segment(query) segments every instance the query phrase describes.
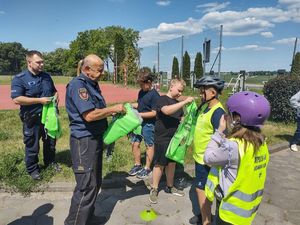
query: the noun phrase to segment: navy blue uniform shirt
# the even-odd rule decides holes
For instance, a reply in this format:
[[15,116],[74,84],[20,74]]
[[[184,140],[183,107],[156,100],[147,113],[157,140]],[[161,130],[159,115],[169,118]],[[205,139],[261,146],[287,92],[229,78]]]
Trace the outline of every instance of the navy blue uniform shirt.
[[[158,92],[154,89],[152,89],[146,92],[141,89],[138,94],[138,101],[137,99],[138,105],[138,109],[137,107],[138,112],[151,112],[153,109],[155,112],[156,108],[156,103],[160,96]],[[147,119],[143,119],[143,124],[148,123],[156,124],[155,123],[156,117],[152,117],[154,118]]]
[[105,101],[101,93],[98,83],[92,80],[85,75],[81,73],[79,76],[74,78],[67,86],[66,97],[66,109],[68,113],[70,122],[71,136],[76,138],[80,138],[90,136],[99,137],[103,134],[107,127],[107,120],[105,119],[89,122],[85,121],[82,115],[86,112],[95,109],[101,109],[106,107]]
[[[16,75],[13,79],[11,85],[11,98],[13,99],[21,96],[38,98],[43,97],[50,97],[54,95],[56,91],[53,81],[50,75],[44,72],[34,75],[28,70]],[[21,105],[20,108],[21,112],[19,113],[23,116],[25,112],[34,113],[40,113],[42,110],[42,104],[34,104],[32,105]]]

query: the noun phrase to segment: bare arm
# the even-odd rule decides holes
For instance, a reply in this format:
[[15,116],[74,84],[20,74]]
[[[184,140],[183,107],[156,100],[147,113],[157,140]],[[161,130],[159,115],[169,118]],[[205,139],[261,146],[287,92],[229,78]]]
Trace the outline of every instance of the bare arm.
[[83,114],[83,118],[88,122],[90,122],[100,120],[112,115],[116,113],[125,113],[126,111],[123,105],[122,104],[118,104],[114,106],[101,109],[96,109],[88,111],[84,113]]
[[174,113],[184,106],[185,105],[193,101],[194,99],[193,97],[190,97],[186,98],[186,99],[175,104],[163,106],[161,109],[162,112],[166,115],[170,115]]
[[14,97],[13,101],[15,104],[22,105],[27,105],[40,104],[44,104],[42,105],[50,103],[51,99],[49,97],[33,98],[24,96],[20,96],[15,98]]
[[139,113],[142,118],[145,119],[149,119],[155,117],[156,117],[156,111],[153,110],[149,112],[141,112]]

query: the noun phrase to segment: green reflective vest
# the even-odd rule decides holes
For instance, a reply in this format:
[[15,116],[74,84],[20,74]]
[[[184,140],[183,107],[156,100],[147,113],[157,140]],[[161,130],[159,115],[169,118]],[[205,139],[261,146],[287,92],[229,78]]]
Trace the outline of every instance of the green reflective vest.
[[197,106],[195,102],[193,101],[192,103],[188,104],[185,108],[185,115],[183,120],[179,125],[177,129],[168,146],[168,148],[166,152],[166,157],[175,161],[182,164],[184,163],[184,161],[187,149],[191,144],[193,139],[194,132],[196,120],[197,110]]
[[197,119],[194,135],[194,146],[193,157],[196,162],[203,165],[204,163],[203,159],[206,148],[214,132],[214,129],[211,123],[211,118],[213,114],[216,109],[220,108],[224,109],[221,103],[219,102],[211,108],[208,112],[204,113],[202,112],[207,108],[207,104],[204,105],[200,110],[201,110],[199,115]]
[[[240,162],[236,179],[228,191],[227,195],[222,200],[219,209],[219,215],[222,220],[237,225],[246,225],[251,224],[257,212],[259,206],[261,202],[263,193],[266,176],[267,167],[269,160],[269,151],[265,142],[254,155],[254,147],[250,143],[247,147],[245,152],[244,149],[244,141],[237,139],[230,139],[237,142],[239,147],[239,152]],[[214,188],[216,187],[219,182],[219,175],[220,167],[215,174],[213,169],[211,170],[208,177],[208,181],[205,188],[205,193],[209,200],[213,199]]]
[[43,105],[42,115],[41,122],[43,124],[48,136],[49,136],[52,138],[57,138],[61,137],[62,133],[61,125],[59,119],[56,103],[56,98],[54,95],[52,98],[51,96],[51,101],[49,104]]

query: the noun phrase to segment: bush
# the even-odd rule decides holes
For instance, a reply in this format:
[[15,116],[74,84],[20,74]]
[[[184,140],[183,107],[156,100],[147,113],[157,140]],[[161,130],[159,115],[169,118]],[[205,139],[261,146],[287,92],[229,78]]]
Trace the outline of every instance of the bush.
[[285,76],[281,77],[278,77],[270,80],[264,85],[263,92],[265,96],[269,101],[271,105],[271,119],[275,121],[286,122],[284,123],[294,122],[296,117],[296,110],[291,107],[289,103],[290,98],[300,90],[300,78],[293,76]]

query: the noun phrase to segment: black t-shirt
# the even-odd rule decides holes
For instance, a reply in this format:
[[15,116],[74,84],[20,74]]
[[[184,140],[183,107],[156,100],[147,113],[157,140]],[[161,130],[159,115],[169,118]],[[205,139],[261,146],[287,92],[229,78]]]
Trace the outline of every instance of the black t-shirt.
[[184,113],[182,109],[180,109],[173,114],[171,115],[166,115],[162,113],[161,108],[164,106],[170,105],[178,103],[179,102],[175,99],[169,98],[168,96],[164,95],[159,98],[157,102],[157,107],[156,109],[157,113],[155,125],[155,143],[163,142],[167,141],[168,142],[171,140],[175,133],[177,129],[180,122],[180,120]]
[[[151,112],[153,109],[155,112],[156,108],[156,103],[160,96],[158,92],[154,89],[152,89],[146,92],[142,90],[139,91],[138,96],[138,109],[137,107],[138,112]],[[148,119],[143,119],[143,124],[146,123],[155,123],[155,117]]]

